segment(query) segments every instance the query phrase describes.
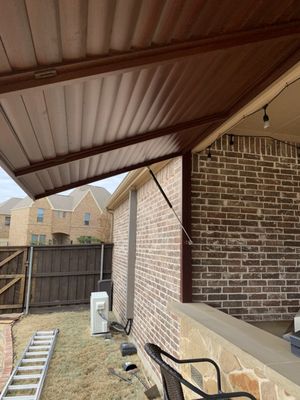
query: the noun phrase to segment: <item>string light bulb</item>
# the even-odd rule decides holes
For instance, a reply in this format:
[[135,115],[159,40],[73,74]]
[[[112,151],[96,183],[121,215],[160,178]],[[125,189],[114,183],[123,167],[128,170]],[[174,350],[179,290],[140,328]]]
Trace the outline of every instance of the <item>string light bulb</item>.
[[266,129],[270,127],[270,121],[269,117],[267,113],[267,110],[268,104],[263,107],[264,113],[263,117],[264,125],[264,129]]
[[234,146],[234,135],[230,135],[230,142],[229,143],[231,147]]

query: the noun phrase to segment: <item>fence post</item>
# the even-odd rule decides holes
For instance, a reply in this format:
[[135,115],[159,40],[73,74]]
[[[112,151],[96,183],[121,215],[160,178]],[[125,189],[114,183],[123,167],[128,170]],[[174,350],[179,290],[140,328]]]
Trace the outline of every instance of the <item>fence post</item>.
[[102,243],[101,248],[101,254],[100,269],[100,281],[104,280],[103,279],[104,262],[104,251],[105,247],[104,243]]
[[30,247],[29,262],[28,279],[27,293],[26,300],[25,315],[27,315],[29,310],[30,297],[31,291],[31,283],[32,273],[33,255],[33,246]]

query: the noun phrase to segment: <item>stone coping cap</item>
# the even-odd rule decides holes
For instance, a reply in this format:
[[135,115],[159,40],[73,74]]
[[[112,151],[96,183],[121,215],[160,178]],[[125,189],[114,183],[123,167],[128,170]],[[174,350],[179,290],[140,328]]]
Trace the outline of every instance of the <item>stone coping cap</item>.
[[265,372],[271,379],[281,383],[288,389],[295,393],[295,388],[299,396],[300,388],[300,359],[291,353],[290,344],[286,341],[254,326],[246,322],[233,317],[203,303],[184,303],[170,302],[167,307],[171,312],[177,315],[181,318],[188,318],[198,325],[205,328],[215,335],[217,340],[226,346],[232,348],[236,355],[245,356],[253,363],[253,361],[258,361],[257,367],[263,367]]

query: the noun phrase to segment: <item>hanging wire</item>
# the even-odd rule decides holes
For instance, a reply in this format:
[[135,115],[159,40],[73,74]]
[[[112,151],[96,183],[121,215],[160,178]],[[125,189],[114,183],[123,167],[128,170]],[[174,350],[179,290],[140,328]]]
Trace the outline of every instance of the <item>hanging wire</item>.
[[[222,135],[228,134],[228,132],[229,132],[247,118],[259,112],[264,110],[266,106],[268,106],[274,102],[288,87],[299,81],[300,81],[300,77],[299,77],[294,80],[290,82],[286,82],[286,83],[278,92],[273,98],[268,101],[269,102],[262,107],[261,107],[248,114],[243,115],[237,122],[225,131]],[[269,136],[260,136],[261,138],[265,137],[267,138]],[[278,140],[271,137],[270,136],[271,139],[276,140]],[[219,139],[218,137],[213,143]],[[249,136],[245,136],[245,137],[249,137],[250,135]]]
[[178,221],[182,229],[188,240],[188,244],[191,245],[193,245],[194,244],[190,236],[184,226],[178,215],[174,209],[171,202],[162,188],[155,175],[150,167],[148,166],[149,173],[150,173],[157,186],[167,203],[170,208]]

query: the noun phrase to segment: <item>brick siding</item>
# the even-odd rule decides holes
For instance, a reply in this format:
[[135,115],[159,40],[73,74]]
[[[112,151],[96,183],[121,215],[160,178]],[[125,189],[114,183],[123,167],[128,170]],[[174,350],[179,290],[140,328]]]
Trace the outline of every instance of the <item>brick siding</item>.
[[[132,334],[140,350],[142,350],[145,343],[149,341],[156,343],[174,354],[178,354],[179,340],[179,327],[175,316],[171,315],[167,308],[168,301],[179,301],[180,295],[180,243],[181,233],[178,223],[152,179],[137,190],[137,235],[135,283],[134,321]],[[128,222],[128,200],[114,211],[114,246],[113,267],[114,289],[114,309],[124,322],[125,314],[125,302],[127,259]],[[171,162],[156,175],[158,179],[178,214],[181,215],[181,159],[177,158]]]
[[[92,236],[104,242],[111,242],[111,215],[105,211],[102,212],[99,208],[90,192],[88,192],[73,211],[65,211],[65,218],[58,218],[55,210],[52,209],[49,201],[45,198],[35,201],[31,207],[17,209],[13,209],[11,215],[11,224],[9,232],[9,245],[30,245],[32,241],[32,234],[39,235],[46,235],[46,244],[53,243],[53,234],[62,233],[68,235],[67,240],[77,244],[79,236]],[[42,222],[37,222],[37,216],[38,208],[44,208],[44,217]],[[89,226],[84,224],[84,216],[85,212],[89,212],[91,217]]]
[[292,318],[300,306],[300,222],[299,218],[300,204],[300,185],[299,166],[296,150],[284,144],[268,139],[235,137],[234,145],[230,146],[228,136],[224,136],[211,147],[212,160],[207,159],[207,151],[193,155],[192,178],[192,220],[193,238],[197,244],[193,248],[193,302],[205,302],[235,316],[248,320],[282,320]]
[[9,233],[9,226],[6,225],[5,222],[6,217],[10,217],[10,215],[8,214],[0,214],[0,242],[2,238],[6,243],[8,241]]

